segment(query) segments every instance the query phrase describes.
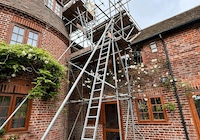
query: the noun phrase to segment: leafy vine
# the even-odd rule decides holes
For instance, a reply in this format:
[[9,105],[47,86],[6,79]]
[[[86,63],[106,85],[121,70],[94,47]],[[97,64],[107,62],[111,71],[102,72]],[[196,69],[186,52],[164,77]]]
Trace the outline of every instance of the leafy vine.
[[18,44],[12,45],[0,42],[0,82],[3,82],[12,78],[16,77],[25,73],[28,73],[34,75],[33,77],[32,84],[36,85],[30,92],[30,98],[41,98],[45,100],[49,99],[50,98],[54,98],[58,93],[58,89],[60,88],[62,79],[65,79],[65,72],[66,68],[60,64],[54,59],[52,58],[50,54],[42,49],[28,45],[24,44]]

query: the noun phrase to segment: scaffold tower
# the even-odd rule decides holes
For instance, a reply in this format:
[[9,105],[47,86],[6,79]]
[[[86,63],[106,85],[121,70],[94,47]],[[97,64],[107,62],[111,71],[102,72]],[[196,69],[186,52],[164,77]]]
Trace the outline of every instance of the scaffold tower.
[[[127,62],[124,63],[124,59],[128,59],[129,55],[123,52],[129,52],[131,40],[140,34],[140,28],[133,19],[130,14],[128,6],[128,0],[122,1],[110,0],[105,2],[92,0],[70,0],[64,5],[63,12],[63,20],[70,36],[71,41],[70,42],[71,54],[68,59],[68,64],[71,69],[71,73],[73,76],[74,80],[66,97],[48,128],[43,137],[44,140],[61,110],[68,103],[83,103],[87,104],[87,109],[84,124],[82,128],[82,133],[81,140],[96,140],[98,125],[102,102],[112,101],[116,101],[117,105],[119,129],[119,138],[122,140],[122,130],[120,118],[120,100],[127,100],[128,107],[127,110],[127,118],[125,138],[127,137],[129,116],[131,116],[133,134],[136,130],[134,123],[132,101],[133,97],[131,93],[131,87],[129,83],[128,68]],[[119,91],[118,82],[120,77],[118,76],[117,67],[121,67],[127,82],[127,91],[123,92]],[[78,85],[83,77],[87,77],[87,86],[89,89],[87,94],[89,98],[85,98]],[[79,99],[71,100],[70,97],[76,87],[79,94]],[[110,87],[114,91],[112,95],[109,96],[104,93],[105,86]],[[80,114],[82,107],[77,116],[71,131],[69,135],[68,140],[70,139]],[[113,82],[111,83],[106,80],[108,77],[108,73],[112,73],[113,77]],[[81,86],[86,86],[85,83],[82,82]],[[79,71],[78,73],[74,74],[75,71]]]
[[[128,3],[131,0],[110,0],[102,2],[101,0],[66,0],[62,2],[63,8],[62,18],[70,37],[70,42],[69,46],[63,54],[59,57],[59,61],[67,51],[71,51],[71,53],[67,60],[71,74],[74,80],[70,87],[66,96],[44,134],[41,140],[45,139],[62,110],[66,104],[80,103],[83,105],[87,104],[87,111],[85,112],[84,123],[82,127],[82,134],[80,137],[81,140],[95,140],[97,135],[98,124],[100,116],[102,102],[115,101],[117,102],[117,106],[119,130],[119,139],[122,140],[127,139],[130,120],[131,120],[132,131],[135,139],[135,132],[139,133],[144,140],[143,136],[135,127],[133,113],[133,104],[132,104],[134,97],[131,93],[131,86],[129,82],[129,78],[128,69],[130,65],[125,61],[131,57],[131,52],[130,42],[140,34],[140,29],[130,14]],[[125,129],[125,136],[122,135],[122,128],[120,112],[120,100],[124,100],[127,101],[127,117]],[[70,140],[79,117],[84,107],[81,106],[71,130],[68,136],[68,140]],[[2,129],[9,120],[17,111],[29,97],[29,94],[21,103],[1,127]],[[123,91],[119,90],[121,86],[117,83],[123,78],[127,83],[125,88],[128,90]],[[78,99],[74,100],[70,98],[73,94],[76,87],[79,95]],[[109,87],[112,94],[109,95],[105,93],[105,87]],[[121,78],[118,74],[119,67],[125,77]],[[83,92],[79,85],[83,86],[87,86],[88,90]],[[112,75],[112,82],[108,81],[110,72]],[[87,79],[88,81],[83,83],[83,79]]]

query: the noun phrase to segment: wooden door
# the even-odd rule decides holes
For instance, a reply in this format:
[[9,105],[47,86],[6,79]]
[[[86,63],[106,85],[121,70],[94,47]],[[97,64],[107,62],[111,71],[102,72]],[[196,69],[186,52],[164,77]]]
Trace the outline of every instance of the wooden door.
[[109,102],[107,103],[103,103],[102,106],[102,112],[103,110],[102,114],[103,130],[103,139],[106,140],[120,140],[119,127],[117,109],[117,103],[115,102]]
[[189,98],[189,103],[190,105],[193,118],[195,127],[196,127],[197,134],[200,140],[200,92],[196,92],[196,97],[194,98],[190,97],[192,98]]

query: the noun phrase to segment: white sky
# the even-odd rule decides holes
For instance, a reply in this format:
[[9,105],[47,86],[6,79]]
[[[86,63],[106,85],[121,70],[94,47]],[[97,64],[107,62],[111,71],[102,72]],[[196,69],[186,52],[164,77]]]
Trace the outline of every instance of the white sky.
[[200,0],[132,0],[129,2],[129,6],[131,14],[134,19],[142,29],[157,23],[173,16],[188,10],[199,5],[200,5]]

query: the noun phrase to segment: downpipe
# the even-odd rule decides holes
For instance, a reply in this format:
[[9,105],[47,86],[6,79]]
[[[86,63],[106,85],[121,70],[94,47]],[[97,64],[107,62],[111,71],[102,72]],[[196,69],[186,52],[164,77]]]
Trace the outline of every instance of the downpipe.
[[186,140],[189,140],[188,132],[187,129],[186,124],[183,113],[182,108],[180,101],[180,98],[179,98],[177,89],[176,84],[175,82],[173,73],[172,68],[169,57],[168,52],[166,46],[166,44],[163,39],[161,34],[159,34],[159,39],[161,40],[164,50],[165,56],[166,54],[166,59],[168,63],[167,62],[168,66],[167,64],[172,80],[173,80],[172,84],[174,89],[174,93],[177,101],[178,107],[180,114],[181,118],[181,122],[183,126],[185,134]]

